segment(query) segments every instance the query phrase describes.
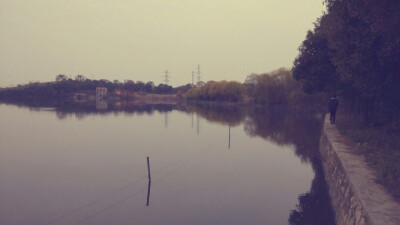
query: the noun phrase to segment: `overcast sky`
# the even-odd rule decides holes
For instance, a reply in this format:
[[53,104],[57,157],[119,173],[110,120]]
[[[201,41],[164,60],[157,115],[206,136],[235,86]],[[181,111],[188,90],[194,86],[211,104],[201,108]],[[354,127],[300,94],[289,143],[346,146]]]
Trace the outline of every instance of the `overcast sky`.
[[291,67],[294,59],[298,53],[298,47],[305,38],[306,32],[313,28],[313,24],[325,9],[321,0],[142,0],[0,0],[0,87],[15,85],[32,81],[54,81],[56,74],[65,74],[73,77],[78,74],[82,74],[89,78],[116,80],[152,81],[156,84],[163,82],[163,71],[169,70],[171,85],[180,85],[190,83],[192,71],[200,64],[203,80],[235,80],[243,82],[248,74],[268,72],[283,67]]

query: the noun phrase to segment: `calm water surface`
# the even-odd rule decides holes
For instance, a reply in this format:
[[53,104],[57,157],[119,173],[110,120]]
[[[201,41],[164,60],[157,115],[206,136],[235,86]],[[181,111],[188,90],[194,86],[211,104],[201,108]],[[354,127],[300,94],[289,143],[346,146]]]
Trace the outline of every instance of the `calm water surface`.
[[[84,224],[103,225],[110,224],[139,224],[144,225],[175,224],[333,224],[317,153],[318,141],[321,124],[321,114],[292,112],[284,109],[267,110],[263,109],[246,110],[233,107],[213,107],[182,105],[136,105],[118,104],[99,107],[92,106],[48,108],[30,108],[1,104],[0,112],[0,225],[43,224],[65,225]],[[149,182],[146,156],[150,158],[151,186]]]

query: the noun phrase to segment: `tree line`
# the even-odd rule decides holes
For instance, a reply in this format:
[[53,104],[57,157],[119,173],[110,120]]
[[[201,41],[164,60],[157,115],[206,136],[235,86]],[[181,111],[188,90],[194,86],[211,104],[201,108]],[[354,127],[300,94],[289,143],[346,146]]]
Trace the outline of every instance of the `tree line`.
[[400,115],[400,28],[400,1],[384,0],[324,0],[328,11],[316,21],[314,30],[308,32],[307,36],[299,49],[300,53],[294,62],[293,75],[301,84],[304,91],[311,93],[321,91],[332,94],[338,94],[346,102],[349,109],[363,117],[366,122],[376,124],[391,124],[395,129],[399,129]]
[[97,87],[106,87],[110,96],[114,95],[114,90],[120,90],[132,92],[138,92],[152,94],[175,94],[185,92],[190,88],[190,85],[180,86],[175,88],[169,85],[163,84],[156,85],[152,82],[145,82],[128,80],[124,82],[119,82],[118,80],[110,81],[105,79],[95,80],[88,79],[83,75],[77,75],[74,79],[68,78],[66,75],[60,74],[56,76],[55,82],[33,82],[15,87],[9,88],[4,88],[0,89],[0,100],[7,101],[38,101],[42,102],[49,101],[70,101],[73,97],[75,93],[87,91],[95,91]]
[[204,85],[190,89],[185,95],[187,99],[192,100],[216,101],[238,102],[243,100],[245,91],[245,87],[241,83],[234,81],[218,81],[220,82],[213,81],[209,81]]
[[[184,87],[177,88],[173,88],[172,86],[165,84],[160,84],[156,87],[153,82],[149,81],[145,83],[141,81],[125,80],[123,83],[118,80],[110,81],[105,79],[97,80],[92,80],[88,79],[83,75],[76,75],[74,80],[68,78],[65,74],[60,74],[56,76],[56,82],[59,82],[63,84],[71,84],[78,87],[82,90],[93,90],[93,88],[100,85],[107,88],[111,91],[118,89],[135,92],[149,93],[162,94],[176,94],[177,90]],[[72,81],[77,81],[82,83],[73,82]],[[71,88],[74,89],[74,87]]]
[[157,94],[176,94],[177,97],[189,100],[194,100],[220,102],[244,103],[262,105],[312,105],[321,101],[321,95],[310,95],[303,92],[299,83],[293,78],[291,70],[283,68],[268,73],[248,75],[243,84],[236,81],[210,81],[203,85],[194,86],[190,84],[177,87],[173,87],[169,85],[163,84],[155,86],[153,82],[145,82],[128,80],[121,82],[117,80],[111,81],[103,79],[97,80],[88,79],[83,75],[76,75],[74,79],[70,78],[63,74],[56,75],[55,82],[48,82],[42,83],[36,82],[18,86],[14,88],[7,88],[0,90],[0,99],[5,99],[11,101],[15,100],[38,101],[67,101],[72,99],[75,93],[87,91],[94,91],[98,87],[106,87],[110,96],[114,95],[116,90],[140,93]]
[[327,98],[324,94],[310,95],[302,91],[300,83],[293,78],[291,70],[283,68],[267,73],[259,74],[249,74],[246,78],[243,84],[235,81],[209,81],[204,85],[190,89],[185,95],[186,98],[190,100],[216,101],[227,102],[241,102],[259,105],[266,105],[270,106],[275,105],[314,105],[321,102],[323,98]]

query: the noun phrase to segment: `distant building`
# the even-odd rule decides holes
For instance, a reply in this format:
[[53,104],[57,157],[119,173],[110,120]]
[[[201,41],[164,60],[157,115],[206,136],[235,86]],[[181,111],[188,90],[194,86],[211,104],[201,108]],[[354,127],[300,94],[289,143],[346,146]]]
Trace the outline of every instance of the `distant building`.
[[96,101],[96,109],[99,110],[106,110],[108,107],[107,101],[102,98],[97,98]]
[[77,102],[86,102],[87,97],[86,93],[75,93],[74,96],[74,101]]
[[108,91],[106,87],[96,87],[96,97],[99,98],[107,97],[107,95]]

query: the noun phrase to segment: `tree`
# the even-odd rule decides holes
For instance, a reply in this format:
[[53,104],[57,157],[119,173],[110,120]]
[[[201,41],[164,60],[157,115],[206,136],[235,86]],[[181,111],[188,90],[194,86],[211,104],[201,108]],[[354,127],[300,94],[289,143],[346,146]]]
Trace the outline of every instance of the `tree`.
[[247,83],[248,93],[253,97],[255,104],[267,105],[288,104],[294,94],[297,93],[300,88],[299,84],[294,79],[290,70],[283,68],[279,69],[271,72],[258,75],[256,74],[252,74],[247,77],[245,82]]
[[69,78],[67,76],[63,74],[60,74],[56,76],[56,81],[58,82],[65,81]]
[[205,85],[194,88],[187,91],[186,96],[189,99],[201,100],[212,101],[218,101],[237,102],[243,100],[245,92],[245,86],[239,82],[233,81],[218,81],[220,82],[212,81],[208,81]]
[[254,91],[256,84],[257,86],[258,79],[258,75],[254,73],[253,73],[249,75],[248,75],[245,80],[244,82],[244,86],[245,85],[247,89],[247,93],[252,96],[254,96]]
[[87,78],[83,75],[76,75],[75,78],[76,81],[85,81],[86,79]]
[[[158,86],[154,87],[154,93],[159,94],[170,94],[174,93],[174,90],[172,86],[164,84],[159,84]],[[143,84],[144,86],[144,83]]]
[[337,90],[351,105],[355,105],[364,116],[366,122],[369,116],[372,112],[375,124],[391,123],[399,129],[400,119],[400,108],[398,104],[400,100],[400,47],[399,43],[400,37],[400,29],[392,29],[400,25],[400,1],[380,0],[325,0],[327,11],[317,22],[314,31],[309,32],[306,39],[300,47],[300,53],[294,63],[293,73],[295,78],[301,82],[305,90],[309,92],[320,91],[328,92]]
[[152,93],[154,85],[154,83],[149,81],[149,82],[146,83],[144,87],[145,92],[148,93]]
[[301,83],[302,87],[305,92],[310,93],[317,91],[333,91],[336,87],[336,74],[334,65],[330,61],[331,50],[329,49],[328,42],[326,38],[322,33],[317,31],[314,32],[308,31],[306,39],[299,48],[300,55],[295,59],[293,69],[293,77]]

